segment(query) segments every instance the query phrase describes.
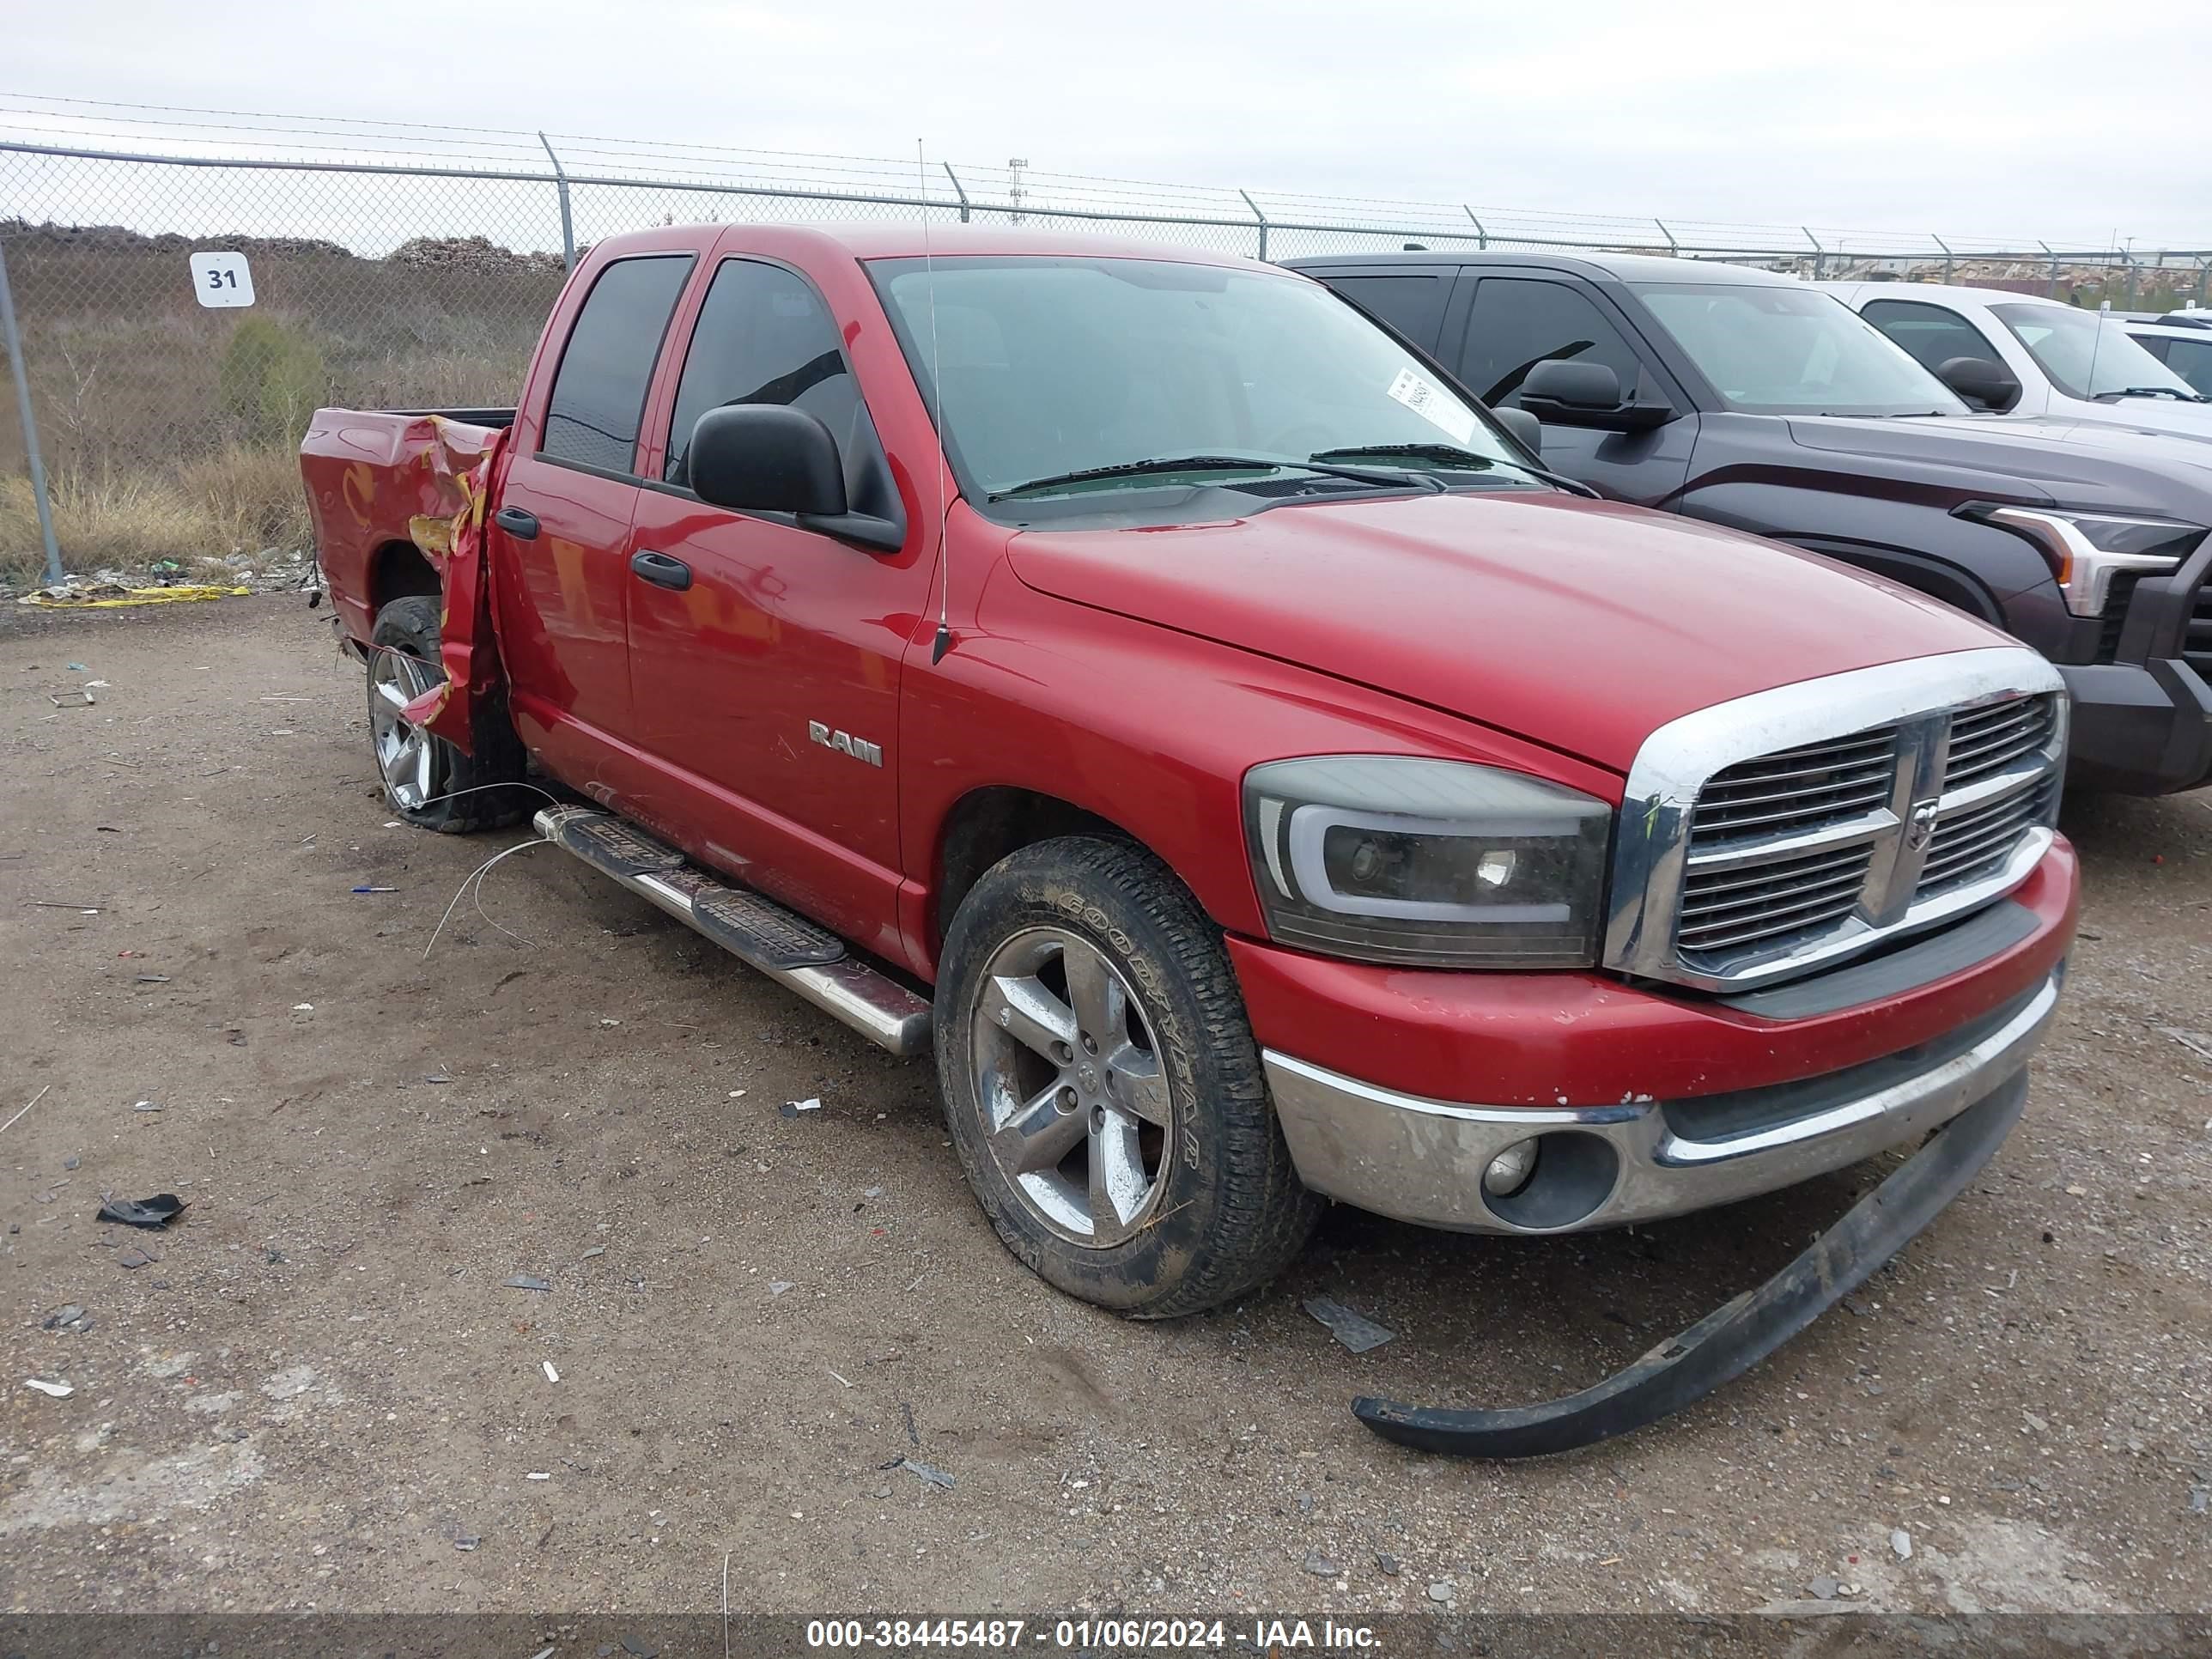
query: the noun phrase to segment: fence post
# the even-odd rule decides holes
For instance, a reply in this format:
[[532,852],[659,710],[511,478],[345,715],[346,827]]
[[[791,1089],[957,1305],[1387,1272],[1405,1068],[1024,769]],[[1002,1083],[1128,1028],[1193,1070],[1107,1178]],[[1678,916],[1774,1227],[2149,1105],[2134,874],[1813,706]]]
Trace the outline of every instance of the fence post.
[[2124,248],[2118,251],[2121,262],[2126,276],[2126,309],[2135,309],[2136,294],[2136,272],[2130,250]]
[[1825,265],[1826,253],[1818,240],[1810,230],[1809,227],[1801,226],[1801,229],[1807,237],[1814,250],[1814,281],[1825,280]]
[[2197,261],[2198,275],[2196,289],[2196,303],[2200,309],[2207,305],[2208,277],[2212,277],[2212,258],[2200,257]]
[[[959,217],[962,223],[969,222],[970,214],[969,198],[961,182],[948,162],[941,162],[943,168],[955,190],[959,200]],[[924,211],[926,216],[927,205],[925,202]]]
[[10,360],[32,489],[45,552],[47,580],[51,584],[60,584],[64,576],[39,443],[25,359],[5,260],[4,237],[0,237],[0,333]]
[[1252,212],[1258,226],[1258,258],[1263,262],[1267,260],[1268,250],[1268,221],[1248,192],[1240,188],[1238,192]]
[[1679,257],[1679,246],[1671,233],[1662,222],[1655,217],[1654,222],[1669,246],[1669,257]]
[[559,203],[563,246],[564,269],[573,271],[575,256],[569,185],[561,161],[541,129],[538,135],[555,169]]
[[2047,297],[2057,298],[2060,283],[2060,264],[2058,256],[2046,243],[2039,240],[2038,244],[2048,258],[2050,263],[2049,291]]
[[1929,233],[1930,238],[1944,253],[1944,273],[1943,281],[1945,285],[1953,285],[1954,262],[1953,252],[1940,237]]
[[1463,204],[1463,210],[1477,229],[1478,251],[1486,251],[1487,242],[1486,231],[1481,222],[1470,207]]

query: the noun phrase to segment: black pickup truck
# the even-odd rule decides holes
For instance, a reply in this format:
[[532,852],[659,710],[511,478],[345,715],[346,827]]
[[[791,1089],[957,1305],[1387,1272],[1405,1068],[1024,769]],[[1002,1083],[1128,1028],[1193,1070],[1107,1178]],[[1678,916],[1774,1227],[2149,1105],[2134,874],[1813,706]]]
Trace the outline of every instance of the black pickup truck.
[[1410,252],[1289,260],[1395,331],[1484,403],[1534,418],[1507,417],[1540,446],[1545,465],[1611,496],[1739,528],[1853,563],[1979,616],[2031,644],[2061,669],[2075,703],[2070,778],[2088,787],[2156,795],[2212,781],[2212,445],[2061,421],[1999,422],[1975,416],[1935,376],[1832,297],[1790,277],[1740,267],[1641,256]]

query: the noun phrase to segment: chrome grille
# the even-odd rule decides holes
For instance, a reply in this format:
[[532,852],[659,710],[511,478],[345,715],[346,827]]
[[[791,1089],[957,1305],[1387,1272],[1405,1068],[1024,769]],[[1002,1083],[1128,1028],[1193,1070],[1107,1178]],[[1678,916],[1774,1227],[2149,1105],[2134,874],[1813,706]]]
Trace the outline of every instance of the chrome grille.
[[1915,888],[1917,896],[1929,896],[1984,877],[2002,866],[2024,831],[2046,820],[2051,781],[2039,774],[2029,785],[1989,801],[1940,816]]
[[1683,903],[1678,915],[1677,943],[1683,951],[1694,954],[1730,948],[1822,927],[1856,910],[1866,881],[1872,851],[1870,843],[1838,852],[1824,851],[1739,869],[1698,872],[1686,884]]
[[2056,715],[2056,698],[2046,696],[2010,700],[1954,715],[1951,721],[1942,788],[1948,793],[1977,780],[1996,775],[2049,744]]
[[[1607,963],[1624,971],[1719,989],[1770,982],[1854,956],[1891,935],[1922,930],[1978,907],[2020,882],[2049,842],[2064,749],[2063,696],[2055,671],[2025,648],[2002,647],[1856,671],[1762,693],[1678,720],[1650,738],[1631,773],[1616,848],[1615,896],[1607,932]],[[1747,755],[1743,739],[1756,732],[1774,746]]]
[[1692,843],[1711,844],[1745,836],[1765,836],[1816,829],[1855,817],[1886,803],[1892,793],[1897,763],[1895,726],[1885,726],[1830,741],[1799,746],[1743,762],[1717,773],[1699,793],[1692,823]]

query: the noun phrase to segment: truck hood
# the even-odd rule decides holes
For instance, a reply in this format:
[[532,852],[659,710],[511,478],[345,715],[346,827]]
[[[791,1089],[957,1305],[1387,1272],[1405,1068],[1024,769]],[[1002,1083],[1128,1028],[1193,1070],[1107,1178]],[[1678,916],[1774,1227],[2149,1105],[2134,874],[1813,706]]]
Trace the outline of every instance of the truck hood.
[[1842,566],[1747,536],[1628,505],[1514,492],[1290,504],[1230,520],[1164,527],[1027,530],[1012,537],[1007,552],[1018,579],[1042,592],[1303,665],[1421,702],[1623,773],[1651,730],[1692,710],[1783,684],[1906,658],[2008,643],[2005,637],[1949,608]]
[[1826,454],[1880,461],[1885,477],[1952,484],[1966,495],[1987,495],[2075,506],[2162,512],[2205,523],[2212,511],[2212,442],[2110,423],[2068,418],[1950,416],[1880,419],[1838,416],[1787,416],[1792,439],[1799,447]]

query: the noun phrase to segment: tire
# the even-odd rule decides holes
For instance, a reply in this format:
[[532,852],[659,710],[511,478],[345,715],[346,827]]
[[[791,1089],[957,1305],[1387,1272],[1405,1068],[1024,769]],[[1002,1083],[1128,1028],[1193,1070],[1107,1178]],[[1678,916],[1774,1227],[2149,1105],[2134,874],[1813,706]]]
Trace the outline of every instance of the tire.
[[477,754],[469,757],[442,738],[403,720],[398,706],[445,680],[439,649],[441,599],[434,594],[393,599],[379,611],[373,631],[368,682],[373,759],[390,809],[408,823],[442,833],[459,834],[502,827],[518,821],[528,811],[528,796],[520,785],[527,771],[526,754],[503,713],[477,736]]
[[1298,1181],[1269,1098],[1255,1042],[1218,931],[1158,859],[1130,843],[1071,836],[1014,852],[985,874],[958,908],[948,933],[935,1003],[933,1037],[951,1136],[980,1204],[1008,1249],[1046,1281],[1070,1295],[1135,1318],[1170,1318],[1207,1309],[1267,1282],[1299,1254],[1323,1206]]

